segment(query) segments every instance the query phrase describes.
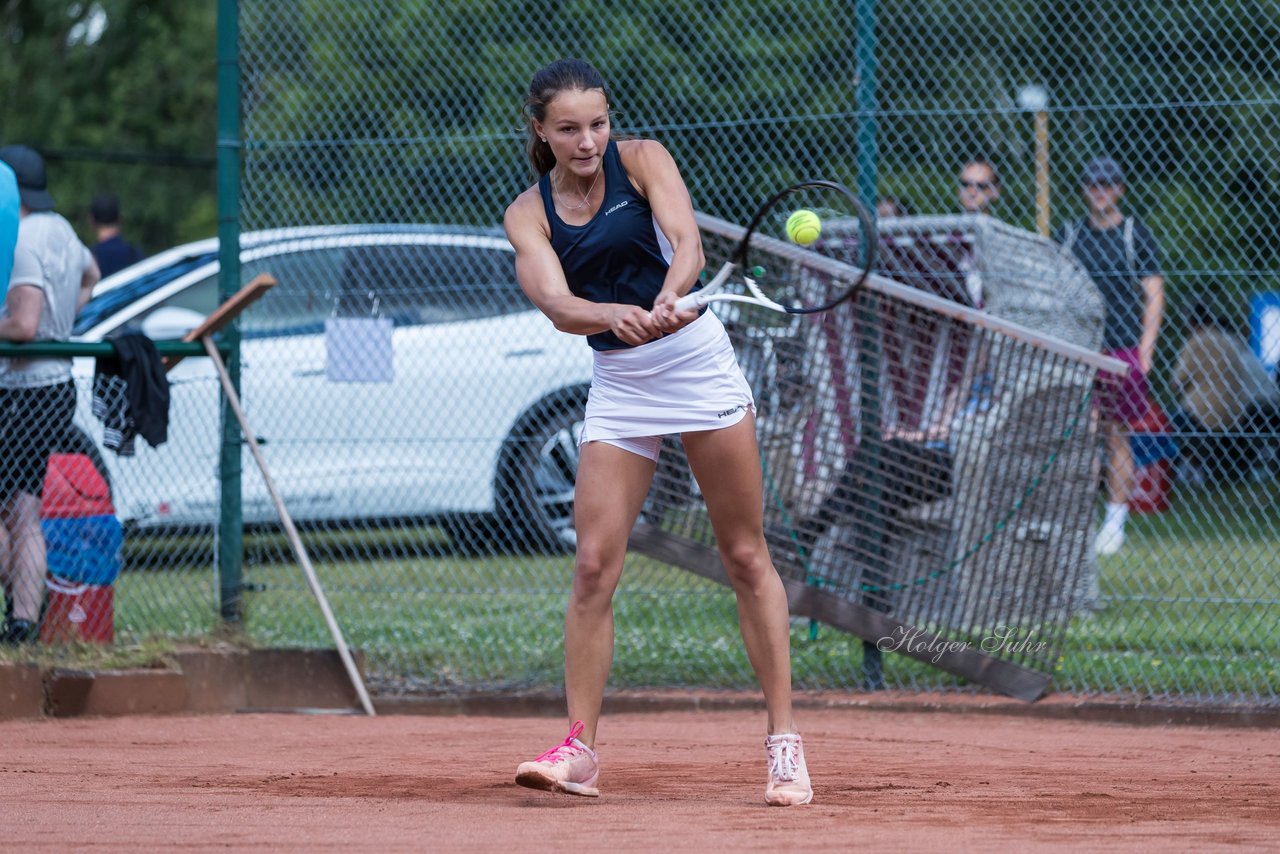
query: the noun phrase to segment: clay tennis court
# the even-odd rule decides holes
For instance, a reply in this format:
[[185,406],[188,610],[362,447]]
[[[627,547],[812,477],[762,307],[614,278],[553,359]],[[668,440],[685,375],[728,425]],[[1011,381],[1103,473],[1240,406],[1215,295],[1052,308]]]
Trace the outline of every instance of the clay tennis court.
[[501,851],[676,850],[698,851],[1131,850],[1198,851],[1271,848],[1280,844],[1280,741],[1274,729],[1139,726],[994,715],[810,708],[801,715],[817,799],[807,808],[777,809],[763,806],[762,714],[745,711],[623,713],[606,716],[601,729],[601,799],[582,799],[521,789],[511,783],[515,764],[563,738],[563,722],[551,717],[244,715],[18,721],[0,723],[0,791],[5,849],[185,849]]

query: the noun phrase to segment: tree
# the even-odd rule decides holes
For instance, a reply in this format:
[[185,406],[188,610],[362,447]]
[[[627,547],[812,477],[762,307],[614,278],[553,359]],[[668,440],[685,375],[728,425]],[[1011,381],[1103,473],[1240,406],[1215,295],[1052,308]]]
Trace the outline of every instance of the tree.
[[214,11],[213,3],[176,3],[159,0],[30,0],[0,4],[0,39],[10,60],[0,64],[0,126],[3,142],[28,144],[45,154],[57,208],[88,237],[85,217],[93,193],[107,189],[119,195],[128,234],[150,251],[214,233],[215,223],[214,148],[215,144]]

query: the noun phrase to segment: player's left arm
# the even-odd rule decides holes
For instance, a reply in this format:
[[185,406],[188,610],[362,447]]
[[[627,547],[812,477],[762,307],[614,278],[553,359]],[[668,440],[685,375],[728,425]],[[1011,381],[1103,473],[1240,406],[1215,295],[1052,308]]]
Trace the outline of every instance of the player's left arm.
[[659,142],[652,140],[637,140],[620,146],[624,167],[648,202],[659,227],[672,247],[672,259],[661,290],[655,301],[653,312],[655,322],[666,331],[674,331],[697,317],[696,311],[676,313],[675,302],[689,292],[705,264],[700,232],[695,219],[691,198],[674,159]]

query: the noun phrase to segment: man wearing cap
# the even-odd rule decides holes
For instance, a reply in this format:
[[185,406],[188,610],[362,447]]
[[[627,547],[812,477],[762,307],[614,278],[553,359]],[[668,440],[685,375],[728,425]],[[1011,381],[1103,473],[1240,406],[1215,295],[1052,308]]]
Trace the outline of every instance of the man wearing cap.
[[[46,548],[38,514],[48,458],[71,428],[76,402],[71,357],[33,357],[29,358],[0,358],[0,576],[12,596],[12,612],[0,632],[0,643],[27,643],[36,639],[46,571]],[[16,176],[20,201],[20,220],[8,290],[0,316],[0,340],[17,342],[69,339],[76,314],[88,299],[100,276],[97,264],[65,218],[54,213],[43,158],[30,147],[13,145],[0,148],[0,161],[8,165]]]
[[119,203],[115,194],[108,192],[97,193],[92,199],[90,206],[90,220],[96,234],[97,241],[91,249],[104,278],[122,269],[140,261],[143,257],[142,252],[133,244],[125,240],[121,233]]
[[1129,499],[1134,475],[1134,464],[1126,427],[1143,419],[1148,409],[1147,376],[1151,369],[1164,309],[1164,286],[1159,249],[1149,229],[1135,217],[1123,214],[1118,206],[1125,193],[1124,173],[1118,162],[1103,156],[1087,163],[1080,181],[1088,215],[1061,228],[1057,240],[1072,251],[1099,289],[1106,306],[1102,350],[1130,365],[1127,375],[1106,387],[1100,401],[1100,417],[1107,445],[1108,462],[1107,479],[1108,503],[1104,521],[1095,544],[1098,554],[1113,555],[1123,546]]

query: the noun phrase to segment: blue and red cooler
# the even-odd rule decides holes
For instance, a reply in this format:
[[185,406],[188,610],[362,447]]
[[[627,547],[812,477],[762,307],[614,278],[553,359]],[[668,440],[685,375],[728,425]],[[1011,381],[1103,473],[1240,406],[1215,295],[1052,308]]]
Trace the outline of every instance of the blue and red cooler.
[[45,643],[72,642],[112,643],[114,636],[114,583],[121,569],[123,532],[112,503],[109,488],[89,457],[81,454],[56,454],[50,457],[42,496],[41,523],[48,550],[47,606],[40,628],[40,640]]

